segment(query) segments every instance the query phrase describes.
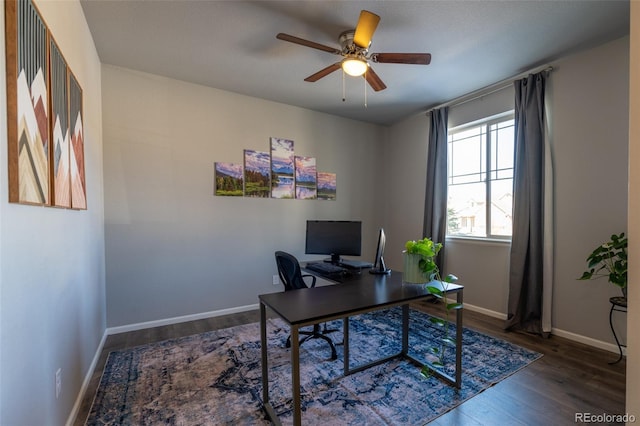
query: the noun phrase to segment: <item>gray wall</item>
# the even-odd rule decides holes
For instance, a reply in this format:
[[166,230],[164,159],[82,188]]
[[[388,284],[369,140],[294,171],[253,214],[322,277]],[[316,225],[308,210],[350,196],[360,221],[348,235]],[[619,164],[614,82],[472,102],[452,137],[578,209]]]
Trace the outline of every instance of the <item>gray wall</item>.
[[[382,153],[386,132],[385,128],[111,66],[103,65],[106,263],[108,327],[115,327],[256,305],[258,294],[282,290],[281,286],[272,286],[272,275],[277,273],[273,253],[280,249],[290,252],[302,259],[319,258],[303,254],[306,219],[362,220],[363,224],[363,259],[373,259],[378,227],[382,225],[381,206],[375,193],[381,182]],[[295,154],[316,157],[318,170],[337,173],[337,201],[258,199],[213,196],[214,162],[243,162],[243,149],[268,150],[271,136],[294,140]]]
[[[627,37],[588,51],[554,62],[548,88],[551,140],[555,164],[555,209],[556,225],[553,324],[555,333],[609,348],[614,343],[608,323],[609,297],[620,291],[603,280],[588,282],[577,281],[585,267],[585,259],[594,247],[608,239],[611,234],[625,231],[627,218],[627,181],[629,41]],[[408,190],[393,196],[394,206],[410,206],[399,215],[397,208],[387,214],[384,219],[389,237],[398,248],[408,239],[419,238],[421,234],[423,207],[415,200],[424,198],[425,163],[416,160],[415,149],[426,150],[429,124],[427,116],[421,115],[406,120],[390,129],[391,172],[389,193],[394,186],[408,185]],[[456,274],[465,286],[465,303],[498,316],[506,315],[508,294],[509,245],[505,244],[452,240],[447,242],[446,272]],[[498,112],[507,92],[514,92],[509,89],[450,109],[451,125],[456,125]],[[386,255],[393,267],[402,268],[400,250]],[[617,323],[624,333],[625,319],[621,317]]]
[[[103,66],[104,102],[108,325],[113,327],[254,305],[258,293],[279,290],[270,284],[275,270],[271,252],[284,248],[303,258],[304,222],[307,218],[360,219],[365,223],[364,258],[372,258],[376,227],[385,226],[388,238],[386,261],[392,268],[400,269],[404,241],[421,237],[426,153],[428,128],[428,118],[422,113],[388,129],[109,66]],[[618,293],[604,281],[581,282],[574,279],[581,274],[587,253],[611,234],[626,230],[627,135],[626,116],[628,109],[628,37],[556,62],[548,86],[551,135],[555,161],[556,241],[553,325],[556,333],[596,344],[613,342],[607,321],[608,297]],[[231,198],[211,196],[214,161],[242,162],[242,148],[268,150],[269,135],[294,139],[297,153],[318,157],[318,168],[338,173],[339,198],[336,202]],[[493,315],[505,315],[508,296],[508,244],[452,241],[448,245],[446,272],[456,273],[467,287],[466,302]],[[504,110],[514,91],[510,88],[451,109],[452,126]],[[253,269],[236,255],[240,251],[252,260]],[[609,170],[606,181],[593,170]],[[378,187],[385,188],[384,199],[376,197]],[[246,284],[238,286],[238,274]]]
[[[79,3],[75,1],[61,2],[38,2],[39,8],[67,61],[84,91],[84,131],[88,211],[77,211],[12,204],[7,204],[7,138],[4,36],[4,18],[0,18],[0,67],[3,77],[0,85],[0,276],[0,425],[63,425],[71,412],[106,327],[104,264],[104,223],[100,64]],[[55,371],[62,368],[62,393],[57,401],[55,395]]]

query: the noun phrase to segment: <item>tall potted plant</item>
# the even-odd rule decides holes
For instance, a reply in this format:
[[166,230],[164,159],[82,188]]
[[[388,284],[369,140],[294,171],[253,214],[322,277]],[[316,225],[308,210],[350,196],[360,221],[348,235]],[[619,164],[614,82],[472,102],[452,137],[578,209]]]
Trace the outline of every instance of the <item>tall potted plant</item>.
[[625,300],[627,296],[627,246],[628,242],[625,233],[621,233],[612,235],[610,240],[596,247],[586,259],[588,270],[583,273],[579,280],[588,280],[606,277],[609,282],[621,288]]
[[[457,276],[449,274],[442,278],[435,259],[442,247],[442,243],[435,243],[427,237],[416,241],[412,240],[405,243],[403,281],[411,283],[422,283],[433,296],[442,300],[445,308],[445,319],[431,317],[431,323],[444,329],[444,336],[438,345],[430,349],[436,360],[431,364],[436,367],[443,367],[446,347],[455,347],[455,341],[449,336],[449,317],[450,311],[462,308],[462,304],[456,303],[449,303],[447,296],[448,285],[457,282]],[[431,372],[426,365],[421,372],[425,376],[430,376]],[[434,281],[440,281],[442,288],[429,284]]]

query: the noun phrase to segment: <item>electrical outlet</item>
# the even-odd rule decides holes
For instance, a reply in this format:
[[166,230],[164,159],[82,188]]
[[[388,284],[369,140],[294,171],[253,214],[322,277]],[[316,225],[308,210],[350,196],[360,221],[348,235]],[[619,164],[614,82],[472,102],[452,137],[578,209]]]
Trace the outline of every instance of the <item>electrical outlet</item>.
[[272,284],[275,285],[279,285],[280,283],[279,275],[273,275],[272,280]]
[[55,383],[56,399],[58,399],[60,395],[62,388],[62,373],[61,368],[58,368],[58,369],[55,374]]

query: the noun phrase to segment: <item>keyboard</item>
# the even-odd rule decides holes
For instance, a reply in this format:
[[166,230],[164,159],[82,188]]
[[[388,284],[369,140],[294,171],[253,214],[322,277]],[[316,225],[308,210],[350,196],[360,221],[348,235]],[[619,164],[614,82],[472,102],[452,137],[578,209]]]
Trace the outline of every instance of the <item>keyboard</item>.
[[346,272],[346,269],[342,267],[330,263],[322,262],[315,263],[310,263],[306,265],[306,268],[313,271],[325,274],[334,274]]

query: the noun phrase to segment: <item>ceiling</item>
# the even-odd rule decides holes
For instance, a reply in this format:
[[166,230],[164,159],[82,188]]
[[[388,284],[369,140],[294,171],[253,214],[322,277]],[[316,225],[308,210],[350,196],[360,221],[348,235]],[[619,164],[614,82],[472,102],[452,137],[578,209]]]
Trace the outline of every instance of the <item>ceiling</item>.
[[[105,63],[358,120],[390,126],[406,117],[576,52],[629,34],[629,1],[536,0],[488,1],[310,1],[80,0],[101,61]],[[312,84],[303,79],[338,60],[338,56],[276,39],[276,34],[282,32],[340,49],[338,37],[341,32],[355,27],[362,8],[382,16],[373,38],[369,52],[432,53],[431,65],[372,64],[374,69],[387,86],[386,90],[375,92],[367,87],[365,104],[365,80],[361,77],[344,77],[346,98],[343,102],[343,72],[337,71]]]

